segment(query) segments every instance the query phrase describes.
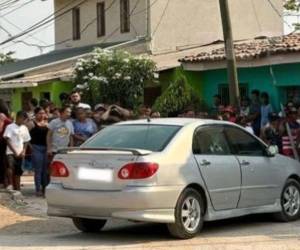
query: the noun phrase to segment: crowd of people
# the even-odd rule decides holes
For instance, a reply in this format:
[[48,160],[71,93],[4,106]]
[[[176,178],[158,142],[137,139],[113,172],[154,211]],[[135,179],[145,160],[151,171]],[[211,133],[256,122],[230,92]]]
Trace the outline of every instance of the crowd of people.
[[[39,101],[32,99],[28,105],[29,109],[20,111],[12,118],[7,106],[4,101],[0,100],[0,187],[9,189],[20,190],[20,178],[28,165],[32,166],[34,171],[35,189],[37,196],[43,196],[49,180],[49,173],[48,166],[59,149],[75,146],[79,146],[101,129],[114,123],[130,119],[159,118],[160,113],[146,106],[141,106],[137,113],[118,104],[97,104],[92,108],[89,104],[81,102],[81,95],[77,90],[69,94],[63,93],[60,97],[63,107],[57,108],[50,100],[43,99]],[[264,140],[267,144],[277,146],[280,153],[294,158],[294,152],[293,145],[298,151],[300,143],[300,108],[292,102],[288,102],[284,110],[279,113],[275,113],[270,103],[268,93],[252,90],[251,98],[243,97],[239,110],[231,106],[227,106],[222,103],[221,96],[215,94],[212,108],[204,113],[194,110],[193,106],[189,106],[183,111],[170,116],[193,118],[208,118],[229,121],[241,125],[250,133],[254,134]]]

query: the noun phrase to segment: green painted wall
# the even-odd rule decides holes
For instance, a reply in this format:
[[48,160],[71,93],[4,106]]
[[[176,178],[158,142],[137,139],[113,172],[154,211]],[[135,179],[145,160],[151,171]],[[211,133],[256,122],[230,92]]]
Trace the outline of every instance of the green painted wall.
[[[277,65],[270,67],[242,68],[238,70],[239,83],[243,83],[248,84],[249,94],[254,88],[269,93],[271,100],[273,106],[278,110],[280,106],[280,103],[284,103],[287,101],[284,94],[285,92],[285,87],[297,86],[300,87],[300,63],[294,64]],[[227,84],[227,73],[225,69],[221,69],[219,70],[211,70],[203,72],[188,72],[187,76],[191,85],[195,87],[203,97],[206,103],[211,107],[213,96],[218,93],[220,84]]]
[[32,97],[38,99],[39,101],[41,97],[41,93],[45,92],[49,92],[51,101],[55,103],[55,105],[60,106],[61,104],[59,99],[59,95],[63,92],[70,93],[74,87],[74,84],[69,82],[57,81],[53,81],[53,82],[45,84],[41,84],[36,87],[28,88],[18,88],[13,91],[12,102],[12,112],[16,112],[22,108],[22,103],[21,96],[22,98],[22,93],[27,92],[32,92]]
[[162,91],[164,91],[168,86],[170,82],[175,81],[180,75],[184,75],[187,79],[189,84],[190,84],[200,97],[202,97],[203,89],[203,80],[201,76],[202,75],[197,72],[193,72],[185,71],[181,68],[180,67],[178,68],[172,69],[161,72],[160,71],[160,75],[159,80],[162,87]]

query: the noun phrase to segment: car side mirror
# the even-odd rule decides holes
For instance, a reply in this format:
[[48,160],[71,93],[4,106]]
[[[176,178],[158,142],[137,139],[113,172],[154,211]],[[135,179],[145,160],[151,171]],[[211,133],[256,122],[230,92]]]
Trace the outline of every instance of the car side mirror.
[[275,145],[270,145],[267,149],[267,153],[269,157],[272,157],[277,156],[275,155],[279,153],[278,147]]

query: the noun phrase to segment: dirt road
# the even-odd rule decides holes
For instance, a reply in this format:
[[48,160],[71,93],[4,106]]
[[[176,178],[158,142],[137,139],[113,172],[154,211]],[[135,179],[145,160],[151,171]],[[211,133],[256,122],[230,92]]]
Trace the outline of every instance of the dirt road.
[[110,221],[102,233],[88,235],[80,233],[75,229],[69,219],[57,218],[50,218],[46,216],[46,204],[44,199],[34,197],[32,189],[32,180],[27,178],[24,184],[24,192],[26,205],[6,204],[6,206],[0,206],[0,250],[15,250],[24,249],[28,250],[47,249],[66,250],[73,249],[84,250],[89,249],[93,250],[98,249],[120,249],[124,250],[131,249],[167,249],[184,250],[195,249],[208,250],[215,249],[220,250],[226,249],[230,250],[239,249],[269,249],[273,250],[292,249],[300,249],[300,221],[292,223],[275,223],[269,217],[264,215],[241,218],[210,223],[206,223],[202,233],[196,238],[191,240],[181,241],[171,239],[163,225],[145,224],[136,224],[120,221]]

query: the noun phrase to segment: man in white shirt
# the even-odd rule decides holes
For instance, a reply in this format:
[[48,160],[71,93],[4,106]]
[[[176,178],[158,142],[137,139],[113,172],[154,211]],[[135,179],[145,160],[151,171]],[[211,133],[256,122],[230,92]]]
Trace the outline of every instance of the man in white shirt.
[[6,152],[8,165],[7,168],[8,189],[20,190],[20,179],[23,173],[22,168],[22,163],[25,156],[27,145],[31,138],[28,129],[24,124],[28,121],[28,113],[21,111],[19,111],[16,116],[16,121],[6,127],[5,131],[3,136],[7,142],[7,148]]

